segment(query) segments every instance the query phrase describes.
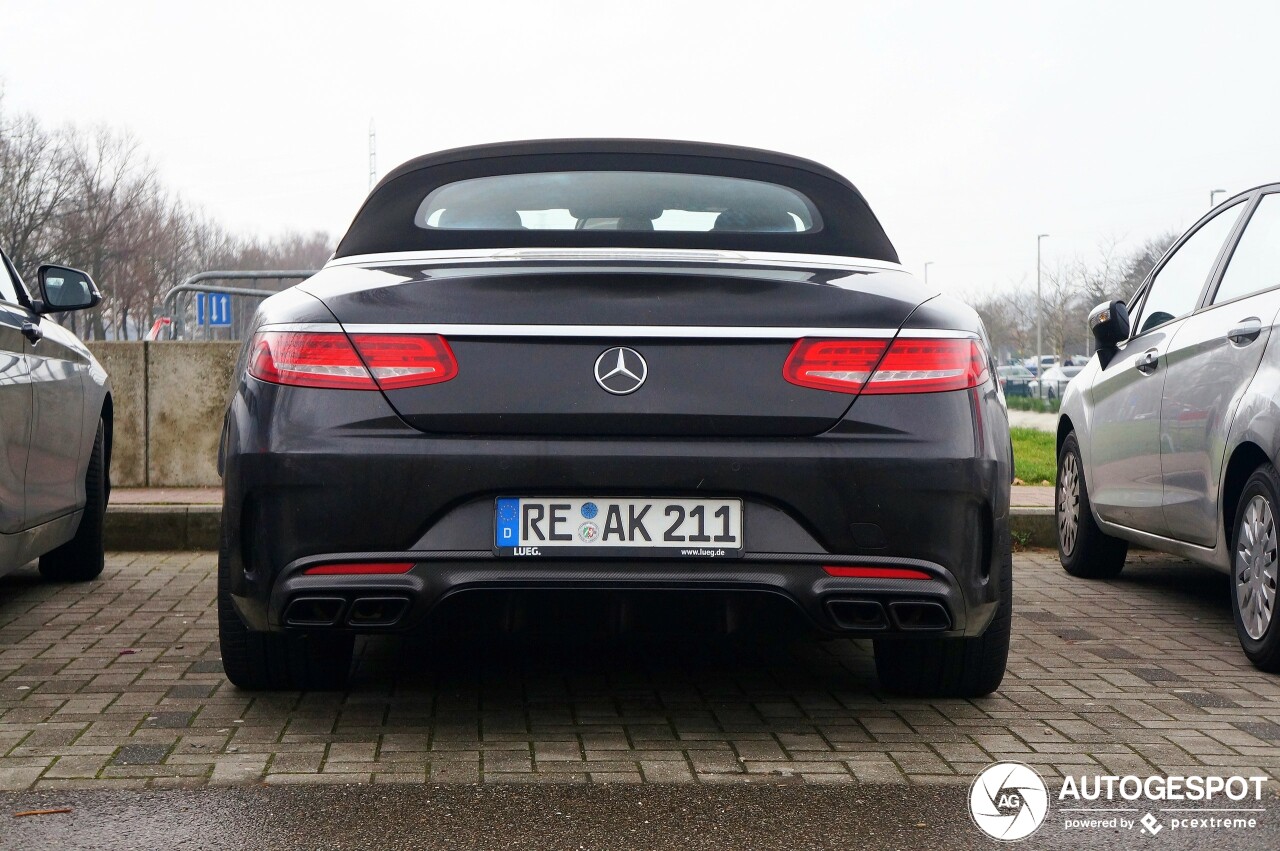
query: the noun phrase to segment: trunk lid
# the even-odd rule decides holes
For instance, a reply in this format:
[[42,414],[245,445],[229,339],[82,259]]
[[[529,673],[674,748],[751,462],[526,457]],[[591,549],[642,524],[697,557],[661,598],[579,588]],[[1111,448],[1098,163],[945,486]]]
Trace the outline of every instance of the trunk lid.
[[[892,336],[917,305],[932,296],[905,272],[876,269],[650,264],[470,264],[443,267],[330,267],[301,286],[324,302],[348,333],[391,330],[442,335],[458,358],[458,376],[445,383],[386,392],[390,403],[405,420],[424,432],[468,434],[698,436],[804,436],[831,429],[853,402],[851,395],[796,386],[783,379],[783,366],[796,340],[803,336],[843,337]],[[638,377],[645,379],[635,391],[622,394]]]

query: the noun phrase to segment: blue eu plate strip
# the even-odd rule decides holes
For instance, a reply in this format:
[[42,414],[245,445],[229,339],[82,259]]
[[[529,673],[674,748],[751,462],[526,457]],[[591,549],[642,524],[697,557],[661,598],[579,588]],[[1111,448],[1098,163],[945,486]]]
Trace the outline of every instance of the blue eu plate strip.
[[497,547],[513,547],[517,545],[519,540],[518,530],[519,516],[519,498],[498,498],[497,503],[497,517],[495,531],[495,542]]

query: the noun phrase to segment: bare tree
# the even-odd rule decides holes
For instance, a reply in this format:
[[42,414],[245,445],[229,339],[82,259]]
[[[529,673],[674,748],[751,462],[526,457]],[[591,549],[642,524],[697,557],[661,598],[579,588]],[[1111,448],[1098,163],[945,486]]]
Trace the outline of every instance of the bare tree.
[[1143,283],[1147,276],[1178,239],[1179,235],[1176,231],[1167,231],[1149,239],[1128,256],[1123,266],[1121,289],[1126,299]]
[[1075,259],[1060,262],[1045,273],[1041,305],[1046,351],[1064,359],[1073,354],[1080,354],[1089,352],[1087,336],[1087,315],[1090,308],[1086,293],[1091,273],[1090,267],[1083,260]]
[[1105,301],[1110,301],[1125,297],[1123,280],[1128,258],[1119,254],[1117,238],[1110,237],[1099,242],[1097,250],[1097,257],[1092,265],[1081,264],[1081,291],[1084,301],[1091,307]]
[[[1145,279],[1151,270],[1178,237],[1173,231],[1151,238],[1132,251],[1124,252],[1119,249],[1119,241],[1113,238],[1101,241],[1093,259],[1073,258],[1063,260],[1045,273],[1040,302],[1045,351],[1063,357],[1075,354],[1089,354],[1093,347],[1087,328],[1088,311],[1101,302],[1128,298]],[[1034,291],[1024,280],[1010,291],[988,295],[971,301],[983,320],[1001,359],[1029,355],[1034,347],[1037,303]]]
[[61,254],[69,263],[72,258],[92,275],[104,292],[107,303],[87,317],[92,337],[104,338],[103,312],[115,306],[118,297],[132,288],[127,276],[130,262],[141,247],[147,231],[137,220],[143,207],[152,201],[160,189],[154,166],[141,154],[138,143],[129,135],[99,127],[87,135],[74,131],[69,131],[72,193],[61,219]]
[[969,301],[981,318],[994,347],[996,356],[1002,362],[1022,352],[1030,351],[1034,346],[1035,329],[1034,303],[1023,296],[1025,286],[1024,280],[1015,290],[989,294]]
[[0,91],[0,240],[24,276],[31,276],[39,262],[61,262],[88,270],[103,291],[103,305],[88,317],[67,316],[74,329],[77,321],[87,322],[86,337],[125,339],[136,336],[150,325],[170,288],[194,273],[214,269],[246,269],[319,268],[332,253],[333,240],[326,234],[289,232],[271,239],[238,237],[164,187],[154,167],[131,135],[101,127],[86,132],[72,127],[50,133],[31,115],[6,113]]
[[64,136],[46,132],[31,115],[8,116],[0,96],[0,231],[11,259],[25,277],[34,273],[36,265],[53,250],[56,220],[72,192],[72,183],[69,178],[70,162]]

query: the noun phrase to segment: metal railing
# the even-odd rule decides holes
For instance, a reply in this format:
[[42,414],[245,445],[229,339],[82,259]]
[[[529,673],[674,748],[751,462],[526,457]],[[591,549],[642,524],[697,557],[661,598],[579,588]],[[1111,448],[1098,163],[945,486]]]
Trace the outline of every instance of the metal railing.
[[[205,284],[206,281],[223,280],[272,280],[307,279],[319,270],[268,270],[246,271],[219,271],[215,270],[198,273],[189,277],[168,291],[162,303],[163,311],[173,318],[174,339],[186,339],[186,320],[192,296],[199,293],[215,293],[247,298],[261,299],[277,294],[277,290]],[[204,338],[208,340],[210,325],[203,325]]]

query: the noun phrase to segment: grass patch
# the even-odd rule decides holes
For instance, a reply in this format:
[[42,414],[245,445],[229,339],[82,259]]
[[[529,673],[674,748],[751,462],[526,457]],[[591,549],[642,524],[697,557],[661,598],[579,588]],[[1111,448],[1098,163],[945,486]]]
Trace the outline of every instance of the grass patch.
[[1009,396],[1006,400],[1008,408],[1016,410],[1031,411],[1039,413],[1059,413],[1061,399],[1057,397],[1047,400],[1033,397]]
[[1056,482],[1056,436],[1052,433],[1026,428],[1011,428],[1014,462],[1015,476],[1027,485],[1052,484]]

